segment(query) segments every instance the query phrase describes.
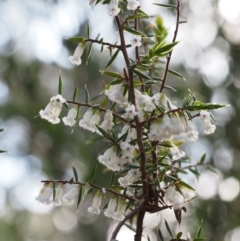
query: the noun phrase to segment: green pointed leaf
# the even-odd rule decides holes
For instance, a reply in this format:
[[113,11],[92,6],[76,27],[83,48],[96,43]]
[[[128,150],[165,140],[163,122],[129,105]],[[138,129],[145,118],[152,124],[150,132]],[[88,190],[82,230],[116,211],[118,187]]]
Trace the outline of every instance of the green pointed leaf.
[[98,163],[96,160],[92,170],[89,181],[91,183],[96,173],[97,167],[97,163]]
[[96,125],[97,128],[105,138],[113,142],[114,142],[114,141],[111,135],[106,132],[105,130],[100,127],[101,126]]
[[74,182],[74,178],[73,177],[69,180],[69,184],[72,184]]
[[55,182],[52,183],[53,191],[53,201],[54,201],[56,194],[56,190],[55,185],[56,187]]
[[107,64],[105,68],[105,69],[111,65],[116,58],[120,50],[117,50],[113,55],[109,62]]
[[87,34],[88,38],[90,38],[90,34],[91,30],[90,27],[90,23],[88,21],[87,28]]
[[175,76],[184,80],[186,80],[181,74],[173,70],[169,69],[168,68],[168,72]]
[[134,29],[130,28],[126,26],[125,25],[124,30],[126,30],[128,32],[132,33],[134,35],[143,36],[144,37],[148,37],[143,33]]
[[82,198],[83,187],[82,185],[79,189],[79,192],[77,204],[77,210],[79,206]]
[[67,40],[68,40],[79,43],[85,42],[85,38],[81,37],[70,37],[72,38],[67,38]]
[[74,176],[76,182],[78,182],[78,176],[76,168],[74,166],[72,167]]
[[166,219],[165,220],[165,225],[168,232],[171,237],[173,238],[172,232],[170,228]]
[[159,56],[163,56],[169,53],[170,52],[171,52],[175,45],[176,45],[180,42],[177,41],[172,43],[161,45],[159,48],[158,46],[154,52],[154,55]]
[[110,186],[109,187],[111,188],[114,182],[115,178],[115,172],[112,172],[110,183]]
[[86,84],[84,90],[84,95],[85,103],[88,104],[89,98],[89,94]]
[[167,4],[163,4],[153,3],[153,5],[156,5],[162,7],[174,8],[178,8],[177,7],[176,5]]
[[176,239],[180,239],[182,235],[182,232],[179,232],[176,237],[178,238]]
[[200,225],[198,229],[197,236],[198,239],[201,235],[202,228],[203,220],[202,218]]
[[183,21],[178,21],[178,24],[183,24],[189,22],[186,20],[181,20]]
[[205,155],[204,153],[200,159],[199,163],[202,164],[204,163],[206,156],[206,152]]
[[67,102],[64,102],[63,105],[67,110],[68,108],[69,107]]
[[147,236],[147,240],[150,241],[151,241],[149,237],[150,236]]
[[157,232],[159,237],[161,241],[164,241],[163,236],[161,232],[160,228],[157,228]]
[[211,164],[209,164],[206,166],[208,170],[218,175],[217,171],[213,168]]
[[147,15],[142,13],[137,13],[139,14],[135,14],[128,17],[129,20],[134,19],[143,18],[147,18],[148,16]]
[[4,153],[8,151],[0,150],[0,153]]
[[92,51],[92,44],[94,43],[90,43],[87,55],[86,66],[88,64]]
[[179,181],[179,184],[187,188],[188,189],[195,191],[195,189],[188,184],[182,181]]
[[73,96],[73,101],[77,101],[76,100],[78,93],[78,86],[76,87],[75,88]]
[[152,80],[151,77],[146,75],[140,71],[136,69],[133,69],[135,70],[131,70],[140,77],[144,79]]
[[195,102],[191,105],[185,107],[187,110],[192,111],[208,110],[212,109],[216,109],[225,107],[228,105],[219,104],[207,103],[203,103],[199,101],[193,101]]
[[118,78],[123,78],[123,76],[122,76],[118,73],[113,72],[109,71],[107,71],[103,70],[102,72],[101,70],[101,74],[103,74],[116,78],[120,79]]
[[62,85],[61,72],[59,73],[59,77],[58,90],[58,94],[62,95]]
[[0,132],[4,131],[5,129],[3,127],[1,130],[0,128]]

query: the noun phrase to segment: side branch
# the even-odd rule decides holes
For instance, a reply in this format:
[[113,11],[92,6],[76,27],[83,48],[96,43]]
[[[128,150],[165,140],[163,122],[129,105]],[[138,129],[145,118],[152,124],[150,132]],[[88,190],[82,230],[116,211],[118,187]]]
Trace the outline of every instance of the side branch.
[[[113,194],[117,196],[122,197],[129,200],[130,201],[134,201],[132,202],[136,201],[132,198],[126,195],[121,194],[111,189],[101,187],[96,185],[92,183],[88,183],[91,187],[95,188],[96,189],[100,190],[104,189],[105,191]],[[63,180],[43,180],[40,182],[47,183],[53,183],[70,184],[74,184],[81,185],[83,186],[87,184],[87,183],[80,182],[74,182]]]
[[113,44],[106,42],[99,41],[101,40],[87,38],[87,39],[84,40],[87,42],[96,43],[107,46],[111,48],[115,48],[120,49],[120,45]]
[[[177,0],[177,5],[176,10],[177,14],[176,21],[176,25],[174,34],[172,42],[174,43],[176,40],[178,32],[179,25],[180,13],[180,0]],[[164,88],[168,72],[170,62],[172,54],[173,49],[169,54],[167,58],[167,61],[165,70],[163,80],[160,88],[160,92],[162,92]]]

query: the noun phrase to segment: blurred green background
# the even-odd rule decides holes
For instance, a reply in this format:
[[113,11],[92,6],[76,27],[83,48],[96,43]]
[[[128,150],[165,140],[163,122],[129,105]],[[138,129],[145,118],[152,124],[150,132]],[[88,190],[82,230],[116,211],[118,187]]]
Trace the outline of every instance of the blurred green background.
[[[17,241],[83,241],[106,240],[115,223],[101,215],[94,217],[86,211],[91,202],[91,194],[77,212],[75,206],[70,208],[65,206],[59,208],[38,204],[35,199],[42,185],[40,181],[46,179],[70,179],[72,175],[72,165],[76,166],[81,181],[86,181],[93,164],[105,144],[98,141],[90,143],[96,138],[95,134],[89,133],[77,126],[72,133],[72,129],[64,126],[62,122],[57,125],[53,125],[37,117],[40,110],[44,108],[52,96],[57,94],[59,72],[61,68],[63,83],[63,96],[67,99],[71,99],[75,86],[79,87],[79,101],[83,101],[83,87],[87,85],[91,96],[95,96],[109,80],[100,74],[99,69],[103,69],[107,62],[108,50],[100,54],[99,47],[95,45],[88,66],[85,65],[86,52],[83,57],[83,64],[77,67],[70,64],[68,58],[74,51],[76,44],[66,41],[67,37],[79,35],[86,36],[86,23],[89,19],[92,29],[92,38],[96,37],[98,33],[109,42],[115,43],[118,38],[113,20],[107,13],[106,8],[100,5],[96,7],[88,7],[88,0],[0,0],[0,127],[7,129],[0,133],[0,149],[9,151],[0,155],[0,240]],[[229,107],[213,112],[218,123],[217,131],[211,136],[200,135],[199,141],[186,146],[186,150],[192,162],[196,162],[203,153],[207,152],[207,160],[215,166],[217,174],[204,170],[198,181],[191,176],[188,180],[195,186],[199,196],[189,208],[180,228],[176,223],[171,212],[163,212],[175,231],[184,229],[184,238],[189,231],[193,236],[199,223],[203,219],[203,236],[212,241],[239,241],[240,233],[239,163],[240,155],[240,91],[240,2],[236,0],[181,0],[181,20],[188,20],[187,24],[180,25],[178,39],[180,43],[174,50],[171,63],[171,68],[181,73],[186,78],[186,82],[169,75],[167,82],[178,90],[178,94],[169,93],[176,102],[188,94],[188,87],[202,102],[215,102],[229,104]],[[150,15],[158,14],[163,16],[171,40],[175,25],[175,13],[168,9],[152,6],[151,3],[174,3],[174,1],[154,1],[141,1],[142,9]],[[146,216],[145,229],[152,241],[157,239],[152,229],[162,224],[163,215]],[[110,173],[103,173],[103,167],[99,165],[98,173],[93,182],[106,186],[109,184]],[[132,232],[125,228],[119,235],[119,240],[132,240]],[[120,56],[112,67],[120,71],[125,64]],[[67,110],[63,109],[62,117],[67,114]]]

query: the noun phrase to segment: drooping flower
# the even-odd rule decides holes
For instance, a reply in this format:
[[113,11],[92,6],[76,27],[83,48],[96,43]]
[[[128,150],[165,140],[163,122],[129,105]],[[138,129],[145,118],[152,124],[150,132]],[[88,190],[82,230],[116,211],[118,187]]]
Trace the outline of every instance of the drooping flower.
[[74,52],[73,56],[70,56],[69,59],[71,63],[76,65],[80,65],[82,61],[81,62],[81,57],[83,53],[84,49],[86,45],[86,43],[82,43],[84,42],[81,43],[80,42]]
[[63,184],[59,184],[57,188],[56,189],[55,197],[53,201],[54,206],[60,206],[62,205],[62,201],[63,191],[64,186]]
[[127,4],[127,9],[130,10],[135,10],[140,6],[140,2],[137,0],[127,0],[128,6]]
[[120,104],[127,104],[128,102],[128,94],[126,93],[124,93],[124,86],[121,85],[121,84],[118,84],[114,85],[110,85],[109,89],[105,90],[104,92],[105,94],[110,100]]
[[214,133],[216,128],[216,125],[212,124],[211,121],[211,117],[210,112],[203,110],[200,111],[200,115],[204,128],[204,133],[207,135]]
[[46,183],[45,183],[40,191],[38,195],[35,199],[35,200],[40,202],[41,203],[46,204],[50,204],[51,202],[51,198],[53,191],[53,189],[52,184]]
[[173,143],[171,143],[172,147],[170,148],[170,152],[172,156],[173,161],[174,160],[177,160],[183,157],[184,155],[185,157],[185,152],[178,149],[177,145],[176,147]]
[[140,47],[141,45],[141,36],[134,35],[134,36],[131,40],[131,46],[136,47]]
[[101,191],[97,191],[94,197],[92,202],[92,206],[88,208],[88,212],[92,213],[93,214],[99,215],[100,213],[100,208],[102,196],[102,192]]
[[118,0],[111,0],[109,5],[108,8],[108,12],[110,16],[117,16],[120,11],[120,8],[118,6]]
[[125,116],[130,118],[134,118],[134,116],[138,115],[138,111],[136,110],[135,105],[131,104],[129,104],[127,108],[125,110],[125,115],[124,113]]
[[104,211],[104,215],[109,218],[113,218],[117,205],[117,199],[116,197],[112,197],[109,202],[108,205],[107,209]]
[[98,124],[100,120],[100,116],[99,112],[96,112],[94,115],[93,112],[90,108],[84,115],[82,119],[79,122],[79,126],[92,132],[96,132],[97,130],[96,124]]
[[75,186],[74,188],[70,189],[67,193],[63,195],[62,199],[64,202],[65,203],[69,205],[73,205],[77,200],[79,194],[80,186]]
[[119,197],[118,202],[117,209],[113,216],[114,219],[118,221],[122,221],[125,217],[124,213],[125,214],[126,205],[126,201],[124,199],[120,198]]
[[54,96],[50,99],[50,101],[44,110],[40,110],[40,112],[39,113],[42,119],[46,119],[47,120],[53,124],[58,124],[60,121],[60,119],[58,118],[61,112],[63,103],[67,102],[66,101],[59,93],[58,95]]
[[107,130],[111,130],[114,124],[113,121],[113,116],[111,111],[109,110],[107,110],[105,114],[104,119],[100,126],[101,128],[107,131]]
[[64,124],[68,126],[72,127],[76,122],[77,111],[76,108],[72,108],[68,113],[69,114],[65,117],[63,119]]
[[85,198],[89,191],[91,187],[89,183],[86,183],[83,188],[81,200],[79,205],[81,205],[85,199]]
[[122,187],[125,187],[123,188],[127,187],[127,186],[132,184],[140,178],[141,174],[141,172],[137,169],[131,169],[124,177],[120,177],[118,180],[118,181]]
[[190,190],[184,187],[183,186],[179,187],[180,192],[178,191],[176,191],[175,187],[172,185],[171,185],[166,189],[165,194],[165,198],[166,202],[172,205],[173,205],[174,210],[181,209],[184,205],[184,203],[189,201],[193,198],[196,197],[196,192],[192,190]]

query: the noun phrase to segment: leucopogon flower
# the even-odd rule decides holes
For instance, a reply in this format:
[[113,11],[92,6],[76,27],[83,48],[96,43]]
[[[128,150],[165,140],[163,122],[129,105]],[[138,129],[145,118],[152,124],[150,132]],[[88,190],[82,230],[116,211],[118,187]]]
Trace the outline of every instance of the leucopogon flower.
[[67,192],[67,193],[63,195],[62,200],[63,200],[65,204],[69,205],[73,205],[77,200],[79,194],[80,188],[80,186],[78,185],[74,187]]
[[115,85],[110,85],[109,88],[104,91],[105,94],[109,99],[110,100],[119,104],[128,104],[128,94],[127,92],[124,96],[124,86],[120,85],[122,84],[117,84]]
[[100,127],[106,131],[111,130],[112,130],[112,129],[114,125],[113,120],[113,116],[111,111],[109,110],[107,110],[105,114],[104,119],[100,126]]
[[126,201],[124,199],[120,198],[119,197],[118,202],[117,209],[113,216],[113,220],[114,219],[118,221],[122,221],[125,217],[124,213],[125,214],[126,205]]
[[104,211],[104,215],[109,218],[113,218],[114,216],[115,211],[117,207],[117,199],[116,197],[112,197],[109,202],[106,210]]
[[92,109],[90,109],[85,112],[85,113],[83,117],[79,122],[79,126],[92,132],[94,132],[98,131],[97,126],[96,128],[96,124],[98,124],[100,120],[100,116],[99,112],[95,112],[95,114],[94,115]]
[[204,128],[204,133],[207,135],[214,133],[216,128],[216,125],[212,124],[211,121],[211,116],[210,112],[203,110],[201,110],[200,113],[201,120]]
[[131,40],[131,46],[136,47],[140,47],[141,45],[141,36],[134,35],[132,39]]
[[35,199],[37,201],[43,204],[47,204],[47,205],[51,203],[51,199],[53,191],[53,187],[52,184],[48,183],[45,183],[41,189],[38,195]]
[[100,213],[100,208],[102,196],[102,192],[101,191],[97,191],[94,197],[92,202],[92,206],[88,208],[88,212],[92,213],[93,214],[99,215]]
[[129,10],[133,10],[133,11],[137,9],[140,5],[140,2],[137,0],[127,0],[128,5],[127,6],[128,11]]
[[108,12],[110,16],[117,16],[120,11],[120,8],[118,6],[118,0],[111,0],[108,7]]
[[68,115],[62,119],[65,125],[72,127],[76,122],[77,111],[76,108],[72,108],[68,113]]
[[133,184],[135,181],[139,180],[140,176],[141,176],[141,172],[137,169],[131,169],[124,177],[120,177],[118,180],[118,181],[123,188],[124,186],[124,188],[128,186],[129,185]]
[[62,204],[62,199],[64,191],[64,186],[63,184],[59,184],[56,189],[55,194],[55,198],[53,200],[53,205],[56,206],[61,206]]
[[127,117],[132,118],[133,119],[135,115],[136,117],[138,115],[138,111],[137,111],[135,106],[133,104],[129,104],[127,108],[126,107],[124,116]]
[[82,61],[81,62],[81,57],[83,53],[84,49],[86,45],[86,43],[82,43],[84,42],[81,43],[80,42],[74,52],[73,56],[71,56],[70,55],[69,60],[72,64],[79,65],[80,65]]
[[67,102],[66,101],[59,93],[58,95],[54,96],[50,99],[50,101],[44,110],[40,110],[39,114],[42,119],[45,119],[53,124],[58,124],[60,121],[60,119],[58,118],[61,112],[63,103]]

